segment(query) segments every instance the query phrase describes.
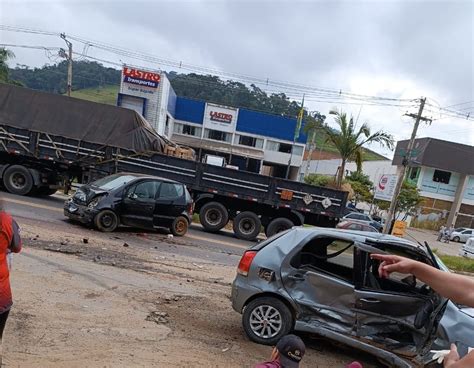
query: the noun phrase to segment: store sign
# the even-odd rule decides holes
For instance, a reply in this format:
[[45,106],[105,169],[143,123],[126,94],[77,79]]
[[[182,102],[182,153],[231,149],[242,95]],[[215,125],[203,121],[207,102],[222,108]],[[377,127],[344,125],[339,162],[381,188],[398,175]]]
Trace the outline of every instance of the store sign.
[[160,80],[160,75],[157,73],[145,71],[140,70],[132,68],[124,67],[123,70],[123,82],[137,85],[145,87],[156,88],[158,87]]
[[397,175],[393,174],[383,174],[380,178],[376,186],[375,191],[374,198],[376,199],[388,201],[392,201],[393,196],[395,189],[397,181]]
[[228,124],[232,123],[233,117],[233,115],[231,114],[226,113],[222,112],[214,111],[211,110],[209,114],[210,116],[210,120],[213,121],[225,123],[229,123]]

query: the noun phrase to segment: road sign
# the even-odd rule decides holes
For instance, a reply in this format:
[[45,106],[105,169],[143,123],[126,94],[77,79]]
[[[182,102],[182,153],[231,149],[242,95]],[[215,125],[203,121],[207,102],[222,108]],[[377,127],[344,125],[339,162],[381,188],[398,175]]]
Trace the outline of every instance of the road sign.
[[383,174],[380,178],[376,185],[374,198],[381,200],[392,201],[393,196],[397,181],[397,174]]

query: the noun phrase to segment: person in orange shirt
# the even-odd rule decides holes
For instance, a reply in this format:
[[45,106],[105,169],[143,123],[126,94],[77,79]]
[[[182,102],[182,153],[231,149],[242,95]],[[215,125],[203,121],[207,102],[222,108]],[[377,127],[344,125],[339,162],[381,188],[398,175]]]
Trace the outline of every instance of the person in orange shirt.
[[[0,348],[3,336],[3,332],[7,321],[10,309],[13,303],[9,277],[9,268],[7,259],[9,252],[17,253],[21,251],[21,239],[19,233],[19,227],[9,214],[4,211],[1,201],[0,202]],[[0,349],[0,367],[2,362],[2,352]]]

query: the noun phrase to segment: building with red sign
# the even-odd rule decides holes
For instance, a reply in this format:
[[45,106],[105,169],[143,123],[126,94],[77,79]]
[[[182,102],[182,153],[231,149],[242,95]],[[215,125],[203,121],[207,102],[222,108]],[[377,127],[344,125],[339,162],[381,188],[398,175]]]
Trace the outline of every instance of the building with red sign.
[[210,155],[223,157],[225,164],[237,169],[285,178],[288,165],[290,163],[289,178],[296,180],[303,159],[306,137],[301,131],[298,139],[294,142],[296,118],[279,116],[236,107],[224,106],[209,102],[177,97],[165,73],[160,71],[144,70],[126,66],[122,70],[121,86],[117,101],[118,106],[135,110],[144,116],[158,133],[167,137],[176,143],[192,147],[197,153],[197,159],[203,160]]

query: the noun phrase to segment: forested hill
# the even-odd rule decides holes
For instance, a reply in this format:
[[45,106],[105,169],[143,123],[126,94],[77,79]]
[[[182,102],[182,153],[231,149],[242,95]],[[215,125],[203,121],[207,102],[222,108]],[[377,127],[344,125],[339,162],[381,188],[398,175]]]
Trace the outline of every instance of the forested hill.
[[[298,113],[298,103],[290,100],[285,94],[268,94],[254,85],[248,86],[239,82],[225,81],[216,76],[193,74],[179,74],[171,71],[168,76],[177,95],[192,98],[210,101],[225,105],[249,108],[275,114],[296,117]],[[24,86],[34,89],[60,94],[66,93],[67,61],[56,64],[44,66],[40,68],[17,67],[9,71],[10,79],[21,82]],[[73,65],[73,91],[95,88],[104,87],[119,86],[121,72],[117,69],[106,67],[96,62],[82,61],[76,61]]]

